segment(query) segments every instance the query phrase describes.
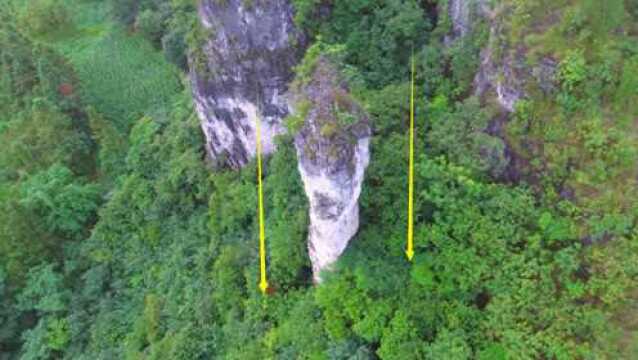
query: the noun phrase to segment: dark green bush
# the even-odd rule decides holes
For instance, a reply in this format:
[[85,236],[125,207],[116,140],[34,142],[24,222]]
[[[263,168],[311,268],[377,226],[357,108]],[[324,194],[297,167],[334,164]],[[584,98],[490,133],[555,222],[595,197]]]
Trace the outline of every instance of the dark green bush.
[[35,35],[42,35],[62,30],[70,24],[71,13],[65,3],[53,0],[35,0],[27,2],[20,13],[19,24],[23,28],[30,34]]
[[162,35],[164,27],[163,20],[159,12],[148,9],[141,12],[137,17],[135,22],[135,26],[136,30],[140,32],[145,38],[155,45],[159,45]]

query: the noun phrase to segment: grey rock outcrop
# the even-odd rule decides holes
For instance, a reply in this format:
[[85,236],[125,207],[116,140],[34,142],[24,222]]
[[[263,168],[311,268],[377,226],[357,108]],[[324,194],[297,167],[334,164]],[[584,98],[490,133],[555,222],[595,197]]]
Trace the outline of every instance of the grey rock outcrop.
[[452,27],[445,39],[447,45],[457,45],[453,41],[463,41],[469,37],[480,22],[485,22],[489,31],[488,43],[481,50],[479,67],[474,79],[474,93],[485,103],[496,103],[499,109],[494,115],[486,131],[491,136],[499,138],[504,142],[503,156],[508,162],[502,170],[491,168],[490,171],[493,176],[509,182],[518,182],[524,175],[520,170],[526,161],[510,145],[506,132],[506,125],[511,117],[511,113],[515,111],[517,102],[530,94],[541,93],[548,97],[556,90],[556,76],[557,62],[550,57],[542,57],[532,65],[528,61],[528,48],[521,42],[511,44],[511,13],[514,9],[514,3],[500,0],[449,0],[447,11]]
[[255,122],[257,117],[261,117],[263,149],[266,154],[275,150],[273,138],[284,131],[282,120],[291,110],[285,94],[293,77],[293,69],[303,54],[303,37],[294,27],[292,6],[288,0],[251,1],[237,0],[203,0],[199,8],[200,22],[212,34],[202,50],[206,57],[207,72],[192,71],[191,76],[195,104],[207,142],[207,151],[211,157],[233,168],[239,168],[248,162],[255,154]]
[[298,167],[310,205],[310,219],[308,246],[315,281],[320,282],[320,272],[336,261],[359,228],[359,199],[365,170],[369,161],[369,140],[371,133],[367,115],[348,93],[347,86],[341,80],[339,72],[328,59],[321,57],[316,63],[309,80],[296,88],[292,97],[288,88],[294,76],[294,68],[303,56],[304,38],[294,27],[292,6],[289,0],[202,0],[199,10],[201,23],[211,34],[202,51],[205,56],[205,70],[191,60],[191,77],[195,104],[207,141],[207,150],[212,159],[234,168],[242,168],[255,154],[255,127],[257,118],[261,119],[263,149],[266,154],[275,150],[274,137],[286,131],[281,121],[293,111],[294,104],[305,103],[303,114],[304,123],[294,139],[298,157]]
[[487,47],[481,51],[481,64],[474,80],[476,95],[483,96],[491,92],[495,95],[498,102],[503,109],[509,112],[514,111],[515,105],[518,100],[523,97],[523,77],[518,73],[520,69],[518,59],[516,52],[507,51],[500,59],[496,59],[494,55],[500,45],[499,42],[502,24],[497,21],[491,21],[489,42]]
[[480,60],[480,66],[474,80],[475,93],[480,97],[494,97],[503,110],[510,112],[514,111],[517,101],[525,96],[525,89],[532,81],[545,93],[551,92],[553,88],[556,63],[550,58],[544,58],[535,66],[529,66],[526,62],[524,48],[511,47],[504,43],[504,28],[507,24],[508,12],[510,8],[508,2],[489,2],[485,0],[449,0],[448,5],[448,15],[452,23],[451,34],[446,37],[446,43],[465,37],[479,20],[483,19],[489,23],[489,38],[487,46],[481,51]]
[[497,20],[497,9],[492,9],[486,0],[448,0],[448,16],[452,24],[451,33],[444,39],[448,45],[454,40],[464,39],[480,20],[486,20],[489,24],[490,34],[487,46],[481,51],[480,60],[480,66],[474,80],[475,93],[479,96],[494,95],[501,107],[508,112],[514,111],[515,102],[522,97],[522,85],[519,78],[514,73],[515,66],[514,62],[515,58],[509,53],[500,59],[495,59],[494,55],[498,49],[503,23]]
[[470,23],[469,19],[470,5],[468,1],[460,0],[450,0],[448,4],[448,14],[450,19],[452,23],[452,32],[451,39],[462,37],[466,35],[469,29]]
[[445,41],[448,45],[454,40],[465,37],[473,29],[478,17],[485,17],[489,12],[488,0],[449,0],[447,4],[447,13],[451,23],[451,32],[445,37]]
[[295,145],[299,161],[298,167],[310,205],[310,220],[308,246],[315,282],[321,282],[320,271],[329,268],[343,252],[351,239],[357,232],[359,225],[359,209],[358,202],[366,168],[369,162],[369,143],[371,132],[367,115],[348,93],[347,86],[341,80],[338,72],[328,59],[321,57],[316,62],[314,71],[307,83],[300,86],[297,103],[305,103],[308,108],[302,128],[295,136]]

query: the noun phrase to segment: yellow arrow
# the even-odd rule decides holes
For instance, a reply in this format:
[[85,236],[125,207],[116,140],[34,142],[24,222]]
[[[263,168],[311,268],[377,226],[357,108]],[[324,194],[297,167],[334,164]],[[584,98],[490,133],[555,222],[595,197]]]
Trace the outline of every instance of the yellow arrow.
[[409,261],[412,261],[414,255],[413,242],[413,223],[414,181],[414,85],[415,67],[414,56],[412,56],[411,65],[411,84],[410,107],[410,119],[409,142],[409,163],[408,186],[408,218],[407,241],[406,255]]
[[261,125],[259,116],[257,116],[256,125],[256,143],[257,151],[258,173],[258,192],[259,240],[260,270],[260,280],[259,287],[262,293],[265,294],[268,288],[268,284],[266,276],[266,261],[265,238],[264,210],[263,197],[262,172],[262,162]]

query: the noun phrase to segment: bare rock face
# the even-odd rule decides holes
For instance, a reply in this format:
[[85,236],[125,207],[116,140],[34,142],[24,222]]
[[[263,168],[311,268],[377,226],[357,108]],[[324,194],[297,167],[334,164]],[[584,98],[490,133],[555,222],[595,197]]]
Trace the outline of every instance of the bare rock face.
[[485,16],[490,11],[486,0],[449,0],[447,4],[447,12],[452,26],[451,33],[446,36],[445,39],[446,44],[450,44],[454,40],[465,37],[472,30],[477,18]]
[[516,68],[515,57],[509,53],[500,59],[495,59],[494,54],[498,49],[503,23],[497,20],[496,11],[490,7],[486,0],[449,0],[448,5],[448,15],[452,23],[451,33],[445,38],[447,45],[458,39],[462,39],[470,33],[477,22],[483,19],[488,20],[490,27],[490,34],[488,46],[481,51],[481,64],[474,81],[477,96],[494,95],[501,107],[508,112],[513,111],[516,101],[522,97],[522,85],[519,78],[515,73]]
[[293,111],[293,101],[304,122],[294,140],[298,158],[298,167],[310,205],[310,221],[308,245],[315,281],[320,282],[320,271],[327,268],[338,259],[359,228],[359,212],[358,203],[365,170],[369,161],[369,140],[371,133],[367,115],[351,97],[336,67],[327,59],[320,57],[306,82],[297,85],[294,97],[290,96],[288,85],[294,78],[294,68],[301,59],[304,49],[304,38],[294,27],[291,0],[202,0],[199,11],[201,22],[210,32],[210,38],[203,49],[206,64],[204,72],[199,66],[192,66],[193,96],[206,138],[208,154],[217,161],[234,168],[244,166],[255,154],[255,127],[257,118],[262,120],[262,143],[265,154],[275,150],[274,137],[286,131],[281,121]]
[[451,34],[447,35],[445,40],[447,44],[454,40],[465,36],[468,32],[471,25],[470,20],[470,6],[468,0],[450,0],[448,3],[448,15],[452,24]]
[[513,51],[505,51],[500,58],[495,58],[495,54],[502,46],[500,42],[503,24],[498,18],[495,13],[491,13],[490,22],[490,34],[488,46],[481,51],[481,65],[475,77],[474,82],[477,95],[482,96],[489,94],[495,95],[498,102],[505,111],[510,112],[514,111],[515,105],[518,100],[524,96],[523,90],[525,74],[522,74],[524,63],[520,54],[514,49],[510,49]]
[[295,145],[299,161],[298,167],[310,205],[310,221],[308,246],[315,282],[321,282],[320,271],[329,268],[343,252],[351,239],[357,232],[359,224],[359,211],[358,202],[366,168],[369,162],[369,141],[371,133],[367,115],[348,93],[347,86],[341,80],[338,72],[328,59],[319,57],[310,80],[299,89],[297,103],[305,104],[306,109],[305,120],[301,129],[295,137]]
[[202,73],[196,69],[192,71],[193,96],[207,141],[207,150],[211,157],[233,168],[239,168],[248,162],[255,154],[255,124],[258,116],[262,122],[262,137],[264,154],[275,150],[273,137],[285,131],[281,120],[289,114],[290,107],[285,95],[288,89],[288,83],[293,79],[293,69],[303,54],[302,37],[295,29],[293,21],[293,7],[288,0],[254,0],[250,2],[243,0],[203,0],[200,5],[199,12],[201,22],[211,35],[204,47],[207,71]]

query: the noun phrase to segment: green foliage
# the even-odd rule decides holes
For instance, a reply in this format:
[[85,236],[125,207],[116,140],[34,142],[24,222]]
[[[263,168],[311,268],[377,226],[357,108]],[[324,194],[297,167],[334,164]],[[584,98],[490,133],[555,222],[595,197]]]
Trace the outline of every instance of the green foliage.
[[420,358],[424,356],[422,349],[418,344],[418,330],[413,322],[406,313],[405,311],[398,311],[390,322],[389,326],[385,329],[381,345],[377,353],[381,358],[386,359]]
[[[31,98],[29,93],[24,93],[21,101],[14,103],[17,113],[12,113],[0,137],[4,147],[0,157],[0,194],[3,214],[0,218],[0,263],[6,269],[10,284],[21,283],[30,267],[45,259],[51,261],[59,256],[61,247],[71,237],[86,233],[83,225],[88,225],[99,202],[97,188],[86,184],[84,180],[76,181],[75,174],[88,175],[93,169],[91,142],[83,128],[84,120],[79,109],[76,118],[71,118],[48,100],[39,97]],[[15,73],[22,77],[26,73]]]
[[462,103],[457,104],[454,110],[450,110],[446,97],[439,96],[433,99],[428,112],[430,116],[432,129],[427,133],[435,153],[444,153],[453,161],[465,167],[481,172],[489,172],[495,176],[499,176],[505,169],[507,162],[504,153],[505,147],[501,139],[485,134],[490,117],[488,112],[480,107],[479,100],[473,97],[467,99]]
[[185,36],[184,32],[178,31],[172,31],[164,35],[161,40],[162,44],[162,48],[166,57],[168,61],[174,64],[180,68],[185,69],[187,65],[187,60],[186,53],[187,45],[184,36]]
[[585,0],[581,6],[583,12],[588,20],[591,31],[600,36],[605,36],[611,32],[613,32],[623,26],[626,18],[625,1],[619,0],[604,1],[594,0]]
[[562,106],[568,111],[573,111],[578,109],[579,103],[574,90],[578,88],[587,77],[585,60],[582,52],[570,52],[559,66],[558,77],[561,82],[563,92],[560,94],[559,101]]
[[56,164],[43,172],[35,174],[21,185],[22,194],[20,204],[33,213],[40,217],[49,231],[54,232],[59,231],[66,234],[77,235],[85,228],[87,222],[94,217],[99,204],[100,194],[99,188],[94,185],[74,182],[72,171],[62,165]]
[[615,102],[616,105],[615,110],[621,113],[626,112],[629,117],[638,115],[638,95],[635,90],[638,86],[638,55],[635,55],[626,61],[624,65],[618,90],[616,93]]
[[[152,45],[143,35],[135,34],[116,23],[106,21],[111,1],[101,2],[78,0],[64,0],[64,4],[73,9],[68,18],[73,24],[72,28],[41,37],[41,42],[54,49],[56,53],[64,55],[67,66],[74,66],[74,76],[71,80],[57,81],[52,84],[56,94],[63,83],[73,85],[65,88],[71,90],[73,97],[81,96],[85,104],[89,104],[109,121],[117,124],[118,129],[123,132],[129,129],[132,122],[146,112],[154,111],[158,112],[165,111],[171,106],[171,100],[182,88],[180,73],[175,67],[167,63],[162,55],[157,53]],[[165,12],[161,12],[159,7],[150,7],[146,3],[143,10],[149,10],[154,15],[141,20],[157,20],[163,23],[166,17]],[[157,25],[149,24],[149,21],[141,21],[146,35],[155,36],[158,43],[160,34],[156,33]],[[44,68],[46,74],[57,74],[60,70]],[[139,1],[133,1],[131,5],[137,7]]]
[[504,348],[498,344],[492,344],[487,347],[479,352],[478,359],[483,360],[508,360],[507,354]]
[[338,133],[339,128],[338,127],[335,123],[330,122],[323,125],[320,130],[320,135],[323,137],[330,138],[334,136]]
[[14,308],[13,297],[10,290],[6,271],[3,267],[5,266],[0,266],[0,295],[3,300],[3,306],[0,310],[0,341],[9,348],[9,345],[16,342],[15,336],[18,336],[19,330],[18,325],[18,321]]
[[49,358],[51,355],[51,349],[47,345],[47,329],[45,323],[42,321],[33,329],[28,330],[22,335],[25,342],[21,356],[21,358],[32,360],[36,360]]
[[26,284],[19,297],[19,308],[23,310],[35,310],[42,313],[48,313],[53,314],[63,312],[70,297],[70,293],[64,287],[62,275],[55,271],[52,264],[47,264],[34,267],[28,272]]
[[407,77],[409,69],[406,65],[413,50],[423,42],[423,35],[432,27],[424,11],[416,1],[395,0],[382,2],[366,0],[360,0],[334,3],[328,19],[320,24],[313,24],[309,19],[316,10],[316,6],[324,6],[317,0],[299,0],[294,2],[297,9],[296,22],[309,27],[328,44],[343,44],[345,48],[345,62],[356,67],[362,74],[367,84],[377,88]]
[[52,350],[59,351],[63,351],[71,340],[71,335],[69,329],[69,325],[68,320],[64,319],[54,319],[49,323],[48,328],[48,345]]
[[479,55],[481,49],[487,44],[485,27],[482,24],[472,31],[471,35],[454,42],[448,50],[447,56],[449,56],[452,73],[452,80],[455,87],[450,90],[454,97],[465,96],[472,90],[473,82],[476,73],[478,69],[480,59]]
[[97,166],[101,174],[106,177],[113,179],[123,172],[125,168],[125,158],[128,147],[127,140],[112,123],[108,121],[92,108],[88,109],[89,124],[92,133],[92,137],[96,142],[98,147],[97,154]]
[[317,6],[322,4],[322,0],[292,0],[295,10],[295,23],[299,28],[303,29],[307,29],[316,26],[316,18],[315,20]]
[[296,75],[295,80],[295,87],[301,87],[309,82],[316,69],[317,63],[323,56],[333,62],[337,66],[342,66],[345,47],[342,45],[332,45],[322,42],[320,39],[308,48],[300,64],[295,67],[295,71]]
[[21,9],[18,22],[30,35],[43,35],[47,33],[58,31],[69,25],[70,12],[65,3],[52,0],[33,0],[25,3],[24,7]]
[[158,43],[161,38],[163,29],[163,25],[161,16],[158,12],[148,9],[141,12],[137,17],[135,24],[135,28],[147,39],[154,44]]
[[71,119],[49,103],[37,97],[33,102],[32,108],[20,114],[7,124],[7,128],[0,135],[5,148],[0,156],[0,163],[12,177],[46,168],[58,162],[70,166],[74,165],[81,169],[82,160],[87,161],[86,156],[89,149],[86,138],[82,133],[78,132]]
[[[477,24],[469,37],[444,45],[441,40],[449,29],[449,19],[433,14],[435,3],[408,0],[331,2],[328,14],[317,0],[295,0],[297,22],[314,40],[296,71],[301,83],[308,80],[320,56],[330,56],[351,85],[353,97],[364,106],[372,122],[371,157],[360,200],[360,230],[340,260],[313,287],[307,247],[308,209],[291,135],[282,136],[264,166],[269,293],[266,297],[257,290],[258,266],[255,163],[237,171],[216,169],[206,161],[200,123],[180,82],[181,73],[153,48],[161,40],[165,57],[184,68],[188,51],[196,67],[205,59],[199,45],[210,35],[197,26],[195,2],[188,0],[98,1],[64,0],[70,19],[62,22],[42,16],[53,2],[42,0],[0,8],[0,210],[0,341],[9,358],[132,359],[510,359],[635,358],[638,243],[636,238],[635,173],[638,154],[635,143],[636,87],[635,6],[625,1],[530,1],[500,2],[494,21],[505,21],[496,46],[501,51],[525,43],[517,55],[528,56],[514,71],[522,73],[542,55],[557,59],[556,88],[544,93],[532,78],[515,112],[506,122],[470,93],[480,49],[485,45],[486,29]],[[417,254],[412,264],[404,260],[407,179],[408,63],[414,49],[417,68],[415,245]],[[299,129],[311,105],[301,102],[287,122],[291,134]],[[493,180],[513,167],[523,179],[520,184],[502,184]],[[341,127],[354,120],[341,104],[332,110]],[[33,26],[17,14],[40,14]],[[506,144],[515,161],[508,164]],[[322,129],[327,137],[339,129]]]
[[121,22],[126,25],[130,25],[134,23],[136,17],[139,11],[140,5],[140,1],[136,0],[110,0],[111,10],[112,15],[116,20]]
[[151,45],[141,38],[129,36],[122,31],[114,31],[112,34],[93,44],[92,49],[87,49],[73,58],[73,63],[77,68],[78,76],[82,79],[83,93],[86,100],[93,104],[96,110],[117,124],[120,129],[126,129],[132,120],[145,112],[169,107],[173,97],[180,91],[181,86],[178,73],[175,68],[167,64],[159,54],[154,53]]
[[285,120],[285,124],[289,133],[291,134],[295,134],[300,131],[304,123],[309,111],[312,104],[307,101],[300,101],[296,106],[295,112],[288,116]]
[[306,284],[308,280],[307,275],[310,267],[306,243],[308,224],[307,200],[303,194],[303,188],[301,180],[296,171],[289,171],[291,163],[296,162],[296,154],[291,138],[284,138],[278,144],[278,151],[268,163],[268,175],[265,190],[270,203],[268,217],[269,236],[270,266],[270,273],[274,280],[273,284],[283,291]]
[[[632,120],[635,116],[634,96],[624,85],[632,82],[632,51],[627,52],[625,45],[632,36],[625,32],[630,29],[624,1],[605,2],[593,0],[580,4],[552,3],[544,10],[541,5],[521,2],[530,8],[534,15],[541,11],[551,11],[561,15],[553,21],[533,28],[529,35],[537,39],[532,42],[534,49],[525,55],[530,63],[535,58],[549,54],[559,60],[555,76],[557,89],[548,94],[539,93],[539,88],[548,85],[535,83],[528,87],[531,97],[517,109],[518,116],[508,127],[509,142],[520,156],[530,163],[529,174],[538,173],[537,179],[542,179],[545,193],[555,194],[567,191],[572,192],[579,203],[587,208],[591,214],[608,211],[621,205],[612,193],[633,193],[634,185],[620,180],[634,170],[635,143],[629,136],[619,135],[633,126]],[[621,109],[617,104],[625,104]]]
[[443,329],[437,336],[435,340],[426,350],[427,357],[435,359],[436,358],[456,359],[459,360],[471,358],[471,350],[466,342],[464,338],[465,337],[463,333],[459,331],[451,331],[447,329]]
[[[10,11],[11,8],[1,8],[0,16],[3,20],[0,26],[0,60],[3,70],[0,74],[0,82],[2,86],[0,94],[0,108],[4,113],[2,120],[7,120],[8,114],[15,113],[21,107],[30,106],[29,102],[35,97],[44,97],[60,106],[64,110],[69,110],[77,106],[77,96],[72,92],[77,85],[77,80],[69,62],[50,48],[36,43],[32,40],[13,22],[9,19],[15,20],[15,12]],[[71,91],[65,94],[61,91],[64,85]]]

